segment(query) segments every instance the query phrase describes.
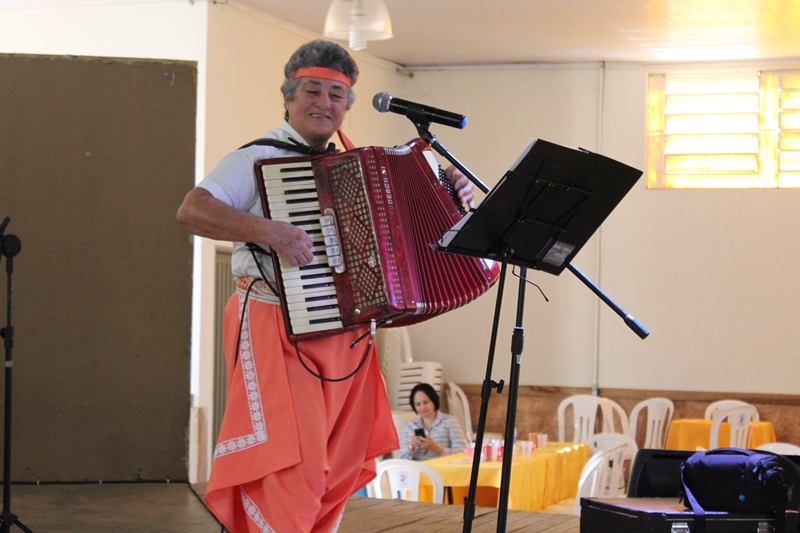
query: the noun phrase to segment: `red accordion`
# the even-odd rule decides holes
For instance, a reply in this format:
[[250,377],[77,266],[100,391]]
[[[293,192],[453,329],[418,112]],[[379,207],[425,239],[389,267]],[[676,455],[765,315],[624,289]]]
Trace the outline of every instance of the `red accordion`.
[[433,170],[436,161],[424,141],[416,139],[397,148],[367,147],[336,154],[259,160],[256,164],[256,177],[265,217],[294,224],[305,229],[315,242],[313,262],[301,267],[293,267],[273,253],[276,279],[289,337],[295,341],[318,337],[377,321],[379,326],[404,326],[423,321],[466,304],[486,292],[498,278],[499,266],[492,261],[435,251],[430,247],[462,217]]

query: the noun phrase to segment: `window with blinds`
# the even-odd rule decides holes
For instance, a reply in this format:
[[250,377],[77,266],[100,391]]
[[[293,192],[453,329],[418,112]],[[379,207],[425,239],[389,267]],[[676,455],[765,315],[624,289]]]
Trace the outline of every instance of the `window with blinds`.
[[779,188],[800,187],[800,69],[758,72],[651,74],[648,80],[647,155],[647,187],[654,189],[691,188]]

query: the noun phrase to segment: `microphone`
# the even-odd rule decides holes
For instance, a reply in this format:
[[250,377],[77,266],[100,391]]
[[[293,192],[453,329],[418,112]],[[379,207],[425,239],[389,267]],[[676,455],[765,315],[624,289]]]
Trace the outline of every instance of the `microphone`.
[[456,128],[462,129],[466,126],[467,118],[463,115],[458,114],[442,110],[432,107],[396,98],[386,92],[376,93],[373,99],[373,107],[378,111],[382,113],[391,112],[405,116],[413,120],[413,116],[409,116],[409,112],[413,109],[422,112],[427,120],[432,123],[436,123]]

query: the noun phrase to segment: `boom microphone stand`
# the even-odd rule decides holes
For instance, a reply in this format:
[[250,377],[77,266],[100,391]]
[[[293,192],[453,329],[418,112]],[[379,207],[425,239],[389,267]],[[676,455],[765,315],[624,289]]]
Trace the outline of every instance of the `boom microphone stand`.
[[4,236],[4,232],[9,222],[9,218],[5,216],[0,226],[0,257],[6,257],[7,291],[7,318],[6,327],[0,330],[0,337],[4,338],[5,354],[5,402],[4,425],[4,464],[3,493],[3,509],[0,518],[0,533],[9,533],[11,526],[16,525],[27,533],[33,533],[10,510],[11,496],[10,492],[11,478],[11,431],[12,409],[12,362],[13,339],[12,314],[12,285],[13,259],[21,250],[21,241],[17,236],[9,234]]

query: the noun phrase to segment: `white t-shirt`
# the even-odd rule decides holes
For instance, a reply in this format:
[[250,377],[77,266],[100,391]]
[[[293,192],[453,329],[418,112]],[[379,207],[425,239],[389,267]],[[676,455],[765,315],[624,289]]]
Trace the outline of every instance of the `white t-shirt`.
[[[214,168],[198,185],[207,190],[217,199],[234,208],[260,216],[264,216],[255,176],[255,162],[261,159],[283,157],[298,157],[298,152],[270,146],[254,145],[230,153],[223,157]],[[261,276],[250,252],[243,242],[233,242],[232,267],[233,276]],[[296,141],[307,145],[302,137],[285,121],[282,126],[268,132],[264,137],[286,142]],[[257,253],[262,268],[270,284],[275,281],[272,261],[269,257]],[[270,250],[265,243],[255,243],[265,249]]]

